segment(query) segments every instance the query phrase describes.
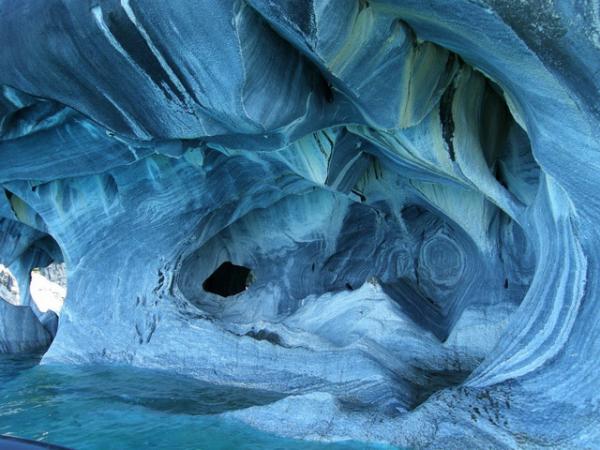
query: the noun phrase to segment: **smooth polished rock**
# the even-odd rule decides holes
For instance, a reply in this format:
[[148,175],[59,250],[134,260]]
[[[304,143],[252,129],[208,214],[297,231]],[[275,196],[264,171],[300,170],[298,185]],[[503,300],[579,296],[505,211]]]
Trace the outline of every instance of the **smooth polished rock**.
[[[65,262],[68,287],[56,335],[42,362],[111,362],[173,371],[215,383],[258,388],[287,395],[279,402],[227,414],[263,429],[294,437],[323,440],[360,439],[416,448],[592,448],[600,445],[600,383],[595,362],[600,351],[600,248],[600,197],[597,187],[600,153],[600,17],[593,1],[575,3],[507,0],[245,1],[155,2],[144,0],[14,2],[0,1],[0,43],[0,76],[0,261],[16,276],[24,305],[30,305],[31,270]],[[249,269],[237,288],[208,291],[202,286],[219,267]],[[5,332],[39,341],[44,333],[28,320],[6,321],[2,315]],[[53,317],[41,318],[49,331],[54,327]],[[212,280],[239,279],[221,273]]]
[[38,319],[30,307],[11,304],[0,298],[0,353],[33,353],[43,351],[47,349],[52,340],[52,336]]

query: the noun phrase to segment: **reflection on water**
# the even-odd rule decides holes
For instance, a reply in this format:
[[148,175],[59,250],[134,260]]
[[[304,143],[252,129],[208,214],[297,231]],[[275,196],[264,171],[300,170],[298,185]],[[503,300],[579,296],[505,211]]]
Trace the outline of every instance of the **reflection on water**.
[[166,373],[124,367],[47,365],[38,366],[39,357],[31,356],[15,357],[0,355],[0,434],[10,435],[45,441],[78,449],[139,449],[150,448],[183,449],[368,449],[365,443],[322,444],[284,439],[260,432],[244,425],[215,415],[225,411],[270,403],[279,400],[280,396],[265,392],[214,386],[191,379]]

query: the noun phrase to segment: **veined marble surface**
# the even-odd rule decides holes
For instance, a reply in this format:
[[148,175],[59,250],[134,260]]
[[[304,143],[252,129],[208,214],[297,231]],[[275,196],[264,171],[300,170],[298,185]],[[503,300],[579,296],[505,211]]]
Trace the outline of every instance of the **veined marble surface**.
[[[226,413],[262,429],[297,438],[328,440],[356,439],[416,448],[593,448],[600,445],[600,379],[596,362],[600,351],[600,227],[600,17],[597,3],[527,0],[340,0],[60,1],[0,1],[0,261],[16,276],[22,294],[19,307],[0,301],[0,351],[9,351],[25,337],[49,348],[42,362],[108,362],[168,370],[215,383],[275,391],[287,396],[273,404]],[[65,262],[68,290],[56,332],[56,316],[30,307],[31,270]],[[225,297],[207,291],[203,283],[226,261],[251,271],[234,295]]]

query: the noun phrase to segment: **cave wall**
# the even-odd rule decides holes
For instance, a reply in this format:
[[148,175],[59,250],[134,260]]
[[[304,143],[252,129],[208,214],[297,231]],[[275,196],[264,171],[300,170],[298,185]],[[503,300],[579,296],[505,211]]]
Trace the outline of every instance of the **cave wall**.
[[[262,429],[308,439],[363,439],[419,448],[589,446],[599,442],[597,357],[599,339],[597,285],[599,201],[596,186],[599,133],[600,18],[593,2],[570,4],[540,1],[305,1],[62,2],[0,2],[0,58],[0,260],[18,277],[20,292],[28,292],[30,269],[64,261],[68,274],[68,292],[56,335],[42,362],[110,362],[165,369],[218,383],[273,390],[289,395],[277,403],[228,413]],[[226,298],[204,291],[202,283],[225,261],[252,269],[252,281],[240,294]],[[4,320],[0,341],[9,344],[30,332]]]

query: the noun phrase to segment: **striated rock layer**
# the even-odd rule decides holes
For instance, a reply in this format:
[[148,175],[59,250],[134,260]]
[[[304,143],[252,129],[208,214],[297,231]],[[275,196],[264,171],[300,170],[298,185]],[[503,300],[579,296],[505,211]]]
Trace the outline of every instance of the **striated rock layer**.
[[[109,362],[164,369],[216,383],[272,390],[287,395],[275,403],[227,413],[262,429],[306,439],[361,439],[417,448],[593,447],[600,445],[598,356],[600,349],[599,250],[600,88],[600,15],[594,1],[443,0],[181,1],[3,1],[0,5],[0,259],[18,279],[20,292],[28,293],[32,269],[65,262],[69,287],[56,335],[42,362]],[[12,351],[21,337],[48,341],[55,329],[25,294],[21,306],[1,305],[0,351]],[[6,319],[16,307],[31,312],[22,320]]]

